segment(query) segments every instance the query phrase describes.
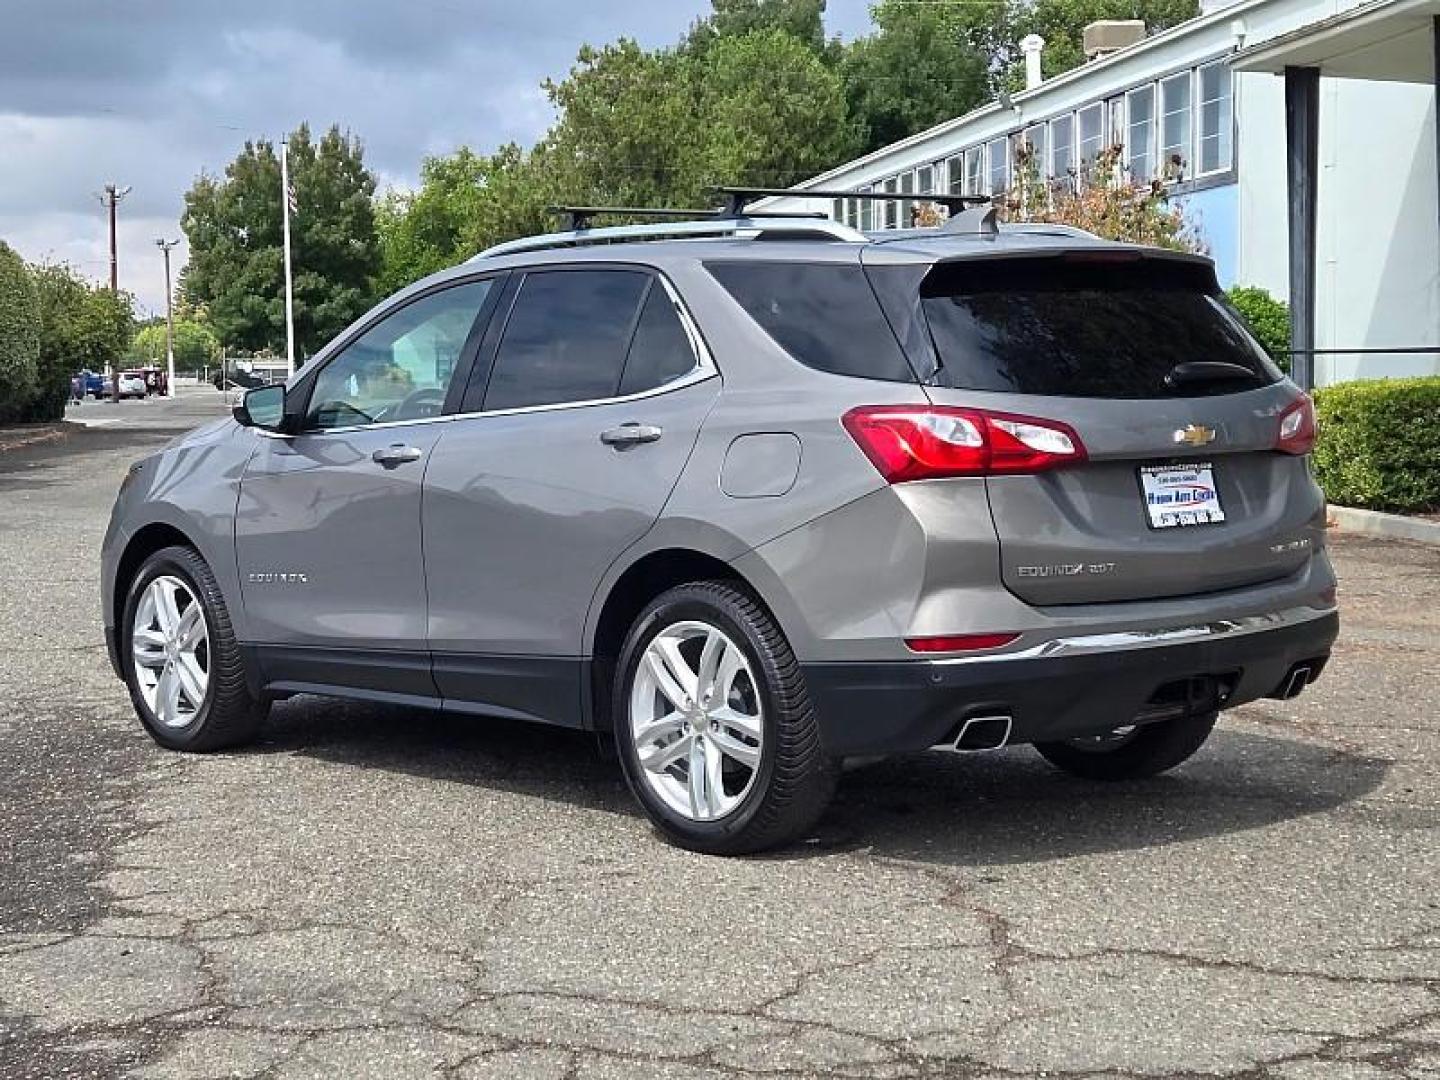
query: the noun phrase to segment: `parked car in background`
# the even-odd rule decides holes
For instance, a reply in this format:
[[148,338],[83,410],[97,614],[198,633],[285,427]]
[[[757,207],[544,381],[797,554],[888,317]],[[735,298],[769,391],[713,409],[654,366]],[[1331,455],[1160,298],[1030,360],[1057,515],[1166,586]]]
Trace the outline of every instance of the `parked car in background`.
[[108,391],[108,380],[103,374],[86,369],[82,369],[77,375],[82,381],[82,395],[98,399],[105,395]]
[[145,376],[140,371],[122,371],[119,376],[118,395],[121,399],[130,398],[146,398],[148,391]]
[[647,241],[645,227],[519,240],[411,286],[340,335],[287,384],[251,390],[236,411],[131,467],[102,548],[103,609],[110,654],[144,726],[162,746],[198,752],[249,741],[274,698],[309,692],[612,732],[631,791],[659,828],[683,846],[714,853],[752,852],[802,837],[830,800],[842,759],[938,749],[978,753],[1028,743],[1057,768],[1092,781],[1139,780],[1179,765],[1202,747],[1223,708],[1299,694],[1324,668],[1338,630],[1335,579],[1325,550],[1325,504],[1305,459],[1315,439],[1314,410],[1227,307],[1208,258],[1114,243],[1059,226],[997,226],[990,210],[946,227],[875,237],[814,219],[740,219],[729,235]]

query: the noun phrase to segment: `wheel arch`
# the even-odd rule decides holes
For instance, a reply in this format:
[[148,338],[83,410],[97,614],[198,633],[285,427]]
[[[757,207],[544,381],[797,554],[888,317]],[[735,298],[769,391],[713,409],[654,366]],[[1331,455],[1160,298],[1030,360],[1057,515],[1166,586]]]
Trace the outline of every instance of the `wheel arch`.
[[653,599],[674,586],[696,581],[723,580],[741,587],[768,611],[769,606],[761,590],[730,563],[710,551],[678,546],[653,549],[636,558],[623,568],[603,592],[603,601],[593,608],[592,624],[587,634],[590,676],[584,689],[587,696],[585,714],[590,726],[601,732],[612,729],[609,705],[616,665],[625,637],[636,618]]
[[131,583],[143,562],[156,552],[170,546],[185,546],[200,553],[200,548],[184,531],[173,524],[163,521],[154,521],[138,529],[128,540],[117,561],[111,603],[112,625],[118,629],[122,624],[125,605]]

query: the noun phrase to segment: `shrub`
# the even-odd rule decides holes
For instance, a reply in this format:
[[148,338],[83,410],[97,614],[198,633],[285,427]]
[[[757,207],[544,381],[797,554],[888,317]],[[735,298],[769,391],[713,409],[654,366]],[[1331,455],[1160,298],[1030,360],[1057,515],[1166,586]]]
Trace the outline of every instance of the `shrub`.
[[1440,509],[1440,376],[1416,378],[1356,381],[1320,389],[1314,394],[1319,422],[1319,437],[1313,459],[1318,481],[1331,501],[1344,505],[1391,511],[1422,511]]
[[1236,286],[1227,291],[1227,296],[1231,303],[1241,314],[1257,338],[1271,356],[1284,370],[1289,371],[1290,328],[1288,304],[1274,298],[1265,289],[1248,286]]
[[0,423],[23,418],[34,387],[39,347],[39,313],[36,289],[27,266],[9,246],[0,240]]

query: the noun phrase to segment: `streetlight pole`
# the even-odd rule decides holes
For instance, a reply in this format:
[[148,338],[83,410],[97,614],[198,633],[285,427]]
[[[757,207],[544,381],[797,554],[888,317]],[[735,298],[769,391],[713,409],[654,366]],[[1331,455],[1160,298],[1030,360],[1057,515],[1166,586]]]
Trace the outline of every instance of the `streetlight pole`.
[[[113,294],[118,295],[118,269],[117,246],[116,207],[132,190],[132,186],[121,187],[112,182],[104,185],[102,193],[97,196],[108,211],[110,270],[110,288]],[[112,364],[112,401],[118,402],[120,398],[118,385],[120,370],[117,364]]]
[[288,140],[282,141],[280,158],[282,186],[282,214],[286,348],[288,376],[293,376],[295,369],[295,356],[290,216],[292,195],[289,176],[288,151]]
[[175,397],[175,378],[173,316],[173,293],[170,268],[170,251],[179,244],[179,240],[167,241],[160,237],[155,242],[162,252],[164,257],[166,285],[166,320],[167,334],[166,343],[167,365],[166,398]]

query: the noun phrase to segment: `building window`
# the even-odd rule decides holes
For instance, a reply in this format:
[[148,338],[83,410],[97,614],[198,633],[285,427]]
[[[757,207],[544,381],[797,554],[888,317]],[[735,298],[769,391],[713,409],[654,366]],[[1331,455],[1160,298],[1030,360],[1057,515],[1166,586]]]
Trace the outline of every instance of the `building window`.
[[846,218],[846,214],[845,199],[838,198],[833,200],[831,216],[832,220],[838,223],[843,223]]
[[1191,73],[1186,71],[1162,80],[1160,84],[1161,100],[1160,148],[1158,173],[1163,177],[1172,180],[1183,180],[1191,171],[1192,144],[1191,135]]
[[1103,105],[1099,102],[1079,110],[1077,117],[1079,161],[1080,171],[1082,175],[1091,168],[1104,147]]
[[[872,231],[874,227],[874,219],[873,212],[875,204],[873,200],[862,198],[859,202],[860,220],[860,228],[862,232]],[[863,194],[873,191],[871,187],[867,186],[861,189]]]
[[1107,101],[1107,110],[1108,122],[1106,147],[1127,147],[1127,134],[1126,129],[1124,100],[1123,96],[1117,96]]
[[989,187],[987,193],[993,195],[1003,194],[1009,188],[1008,140],[1002,137],[990,141],[987,145]]
[[916,191],[920,194],[935,194],[934,179],[935,167],[926,165],[917,170]]
[[1132,178],[1139,182],[1147,182],[1157,173],[1154,149],[1155,130],[1155,89],[1153,85],[1147,85],[1128,92],[1126,99],[1128,119],[1127,128],[1127,160]]
[[[882,217],[881,228],[892,229],[897,227],[899,203],[895,200],[887,200],[882,202]],[[882,190],[888,193],[896,193],[899,188],[898,178],[892,177],[883,183]]]
[[1226,63],[1222,61],[1199,68],[1199,146],[1197,176],[1230,169],[1232,162],[1232,74]]
[[1037,179],[1042,181],[1046,179],[1048,172],[1046,124],[1037,124],[1025,129],[1022,136],[1021,143],[1028,148],[1030,155],[1029,159],[1034,169],[1034,174]]
[[1073,175],[1075,167],[1074,152],[1074,117],[1070,113],[1050,121],[1050,175],[1059,180],[1067,180]]
[[964,155],[958,154],[946,161],[946,191],[951,194],[961,194],[965,192]]
[[965,171],[964,194],[973,195],[984,195],[984,148],[978,146],[966,150],[964,154]]

